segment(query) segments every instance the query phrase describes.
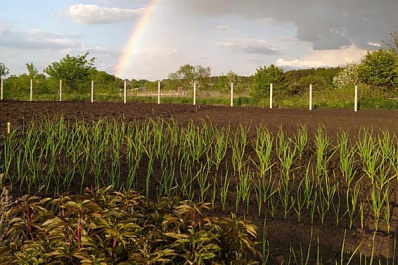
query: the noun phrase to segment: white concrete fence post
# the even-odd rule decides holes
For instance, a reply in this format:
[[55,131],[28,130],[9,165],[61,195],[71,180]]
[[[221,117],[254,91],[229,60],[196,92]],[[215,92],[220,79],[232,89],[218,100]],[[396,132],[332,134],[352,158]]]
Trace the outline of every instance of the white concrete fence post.
[[34,100],[33,99],[33,81],[31,78],[30,83],[30,101]]
[[312,104],[313,106],[312,101],[312,84],[310,84],[309,91],[309,110],[312,110]]
[[273,105],[273,83],[270,83],[270,109],[272,109]]
[[158,104],[160,104],[161,93],[160,86],[160,81],[158,81]]
[[62,80],[59,80],[59,100],[61,103],[62,99]]
[[93,103],[94,99],[94,82],[92,79],[91,84],[91,103]]
[[125,79],[124,81],[124,104],[126,104],[127,98],[127,83]]
[[195,107],[196,103],[196,81],[194,81],[193,96],[193,104]]
[[1,82],[1,86],[0,90],[1,88],[0,95],[2,101],[3,99],[3,87],[4,83],[3,85],[3,80],[4,79],[0,78]]
[[230,106],[233,107],[234,92],[234,85],[231,81],[231,101]]
[[358,108],[358,87],[359,86],[355,85],[355,89],[354,102],[354,112],[357,112]]

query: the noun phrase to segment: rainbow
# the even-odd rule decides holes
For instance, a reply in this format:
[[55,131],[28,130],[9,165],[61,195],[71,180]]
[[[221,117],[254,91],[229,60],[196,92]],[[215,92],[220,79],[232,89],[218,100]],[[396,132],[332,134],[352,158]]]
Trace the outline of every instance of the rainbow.
[[135,50],[137,44],[143,32],[145,27],[148,23],[151,16],[159,0],[152,0],[150,4],[145,9],[144,13],[139,20],[133,30],[127,42],[122,51],[121,55],[119,59],[116,67],[116,71],[115,75],[122,78],[125,70],[131,60],[132,55]]

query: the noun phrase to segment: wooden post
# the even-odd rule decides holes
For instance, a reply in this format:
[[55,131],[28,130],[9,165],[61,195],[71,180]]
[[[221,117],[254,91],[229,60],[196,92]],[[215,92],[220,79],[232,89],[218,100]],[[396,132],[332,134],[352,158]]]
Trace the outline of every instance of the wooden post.
[[272,109],[273,105],[273,83],[270,83],[270,109]]
[[230,103],[231,107],[233,107],[234,92],[234,85],[231,81],[231,105]]
[[127,83],[125,79],[124,81],[124,104],[126,104],[127,98]]
[[0,94],[1,100],[3,100],[3,80],[4,79],[0,78],[1,82],[0,88],[1,86],[0,91],[1,89]]
[[196,81],[194,81],[193,96],[193,105],[196,105]]
[[91,103],[93,103],[94,99],[94,82],[92,79],[91,84]]
[[158,104],[160,104],[160,99],[161,95],[160,88],[160,81],[158,81]]
[[33,81],[31,78],[30,83],[30,101],[34,100],[33,99]]
[[62,99],[62,80],[59,80],[59,100],[61,103]]
[[354,102],[354,112],[357,112],[358,108],[358,87],[359,86],[355,85],[355,89]]
[[310,84],[309,91],[309,110],[312,110],[312,84]]

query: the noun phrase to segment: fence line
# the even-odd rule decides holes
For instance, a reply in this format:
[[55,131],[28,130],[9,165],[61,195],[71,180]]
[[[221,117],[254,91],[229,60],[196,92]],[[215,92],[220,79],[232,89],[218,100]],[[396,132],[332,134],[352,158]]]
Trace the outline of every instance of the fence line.
[[[131,90],[127,91],[127,82],[128,81],[124,80],[123,90],[123,94],[119,93],[119,96],[123,97],[123,101],[126,105],[127,100],[127,96],[142,97],[157,97],[157,103],[161,105],[161,98],[164,97],[186,98],[193,97],[193,105],[197,105],[197,98],[223,98],[223,100],[227,99],[228,97],[225,92],[215,91],[202,90],[198,89],[196,81],[193,84],[193,90],[184,90],[180,89],[177,91],[163,91],[161,88],[161,83],[159,80],[158,83],[157,92],[145,92],[129,89]],[[313,86],[311,83],[309,86],[309,91],[308,104],[309,110],[313,110]],[[274,91],[273,87],[273,83],[269,83],[269,108],[273,109],[274,104],[273,99],[273,95]],[[1,83],[0,86],[0,99],[4,101],[4,96],[6,88],[5,86],[6,80],[0,78]],[[358,87],[359,86],[355,85],[354,96],[354,112],[358,112]],[[230,106],[233,107],[235,98],[234,84],[232,82],[230,85]],[[59,101],[61,102],[63,99],[63,84],[62,80],[59,80]],[[33,101],[33,79],[30,79],[29,94],[29,101]],[[91,80],[91,85],[90,100],[92,104],[94,101],[94,82],[95,81]],[[108,95],[105,93],[98,93],[98,95]],[[55,97],[56,100],[56,94]]]

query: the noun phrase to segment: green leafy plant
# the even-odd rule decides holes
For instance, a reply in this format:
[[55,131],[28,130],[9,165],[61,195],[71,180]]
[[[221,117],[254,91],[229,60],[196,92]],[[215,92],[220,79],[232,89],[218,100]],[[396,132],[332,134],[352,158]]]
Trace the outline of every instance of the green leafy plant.
[[125,264],[129,262],[135,264],[156,264],[160,263],[185,264],[215,264],[237,262],[245,264],[253,264],[252,257],[262,257],[255,248],[256,227],[248,221],[233,215],[229,218],[224,217],[220,218],[206,216],[205,212],[209,210],[209,203],[195,204],[189,201],[180,201],[175,198],[163,198],[156,205],[146,201],[144,197],[134,192],[116,192],[109,187],[100,189],[86,189],[84,195],[74,195],[42,199],[36,196],[26,196],[16,201],[6,215],[10,227],[4,238],[0,243],[0,261],[21,264],[53,264],[57,263],[76,264]]

